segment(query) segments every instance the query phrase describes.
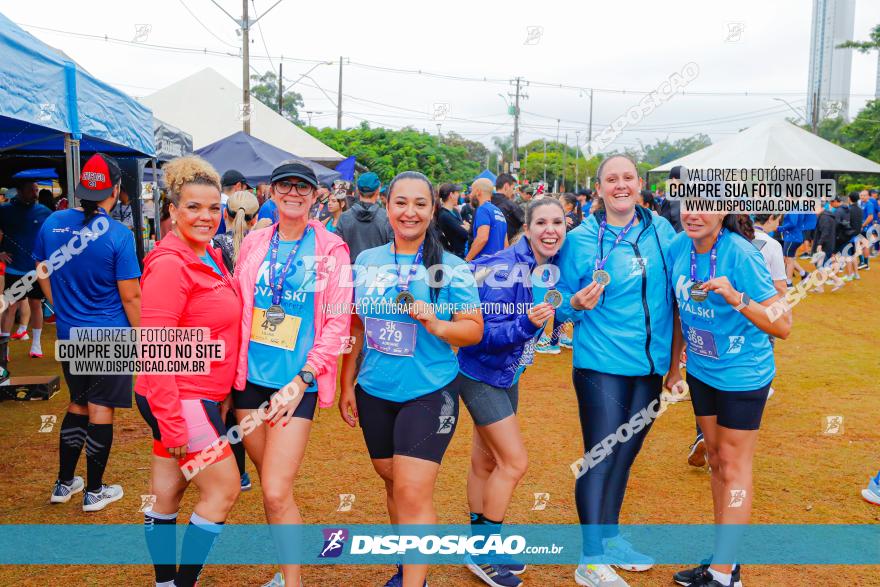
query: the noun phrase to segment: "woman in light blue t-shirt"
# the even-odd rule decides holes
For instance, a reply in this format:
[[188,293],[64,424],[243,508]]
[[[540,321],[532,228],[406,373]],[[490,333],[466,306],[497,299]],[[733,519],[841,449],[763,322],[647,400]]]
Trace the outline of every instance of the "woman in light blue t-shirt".
[[[454,348],[480,343],[484,329],[478,293],[472,274],[463,260],[443,250],[434,222],[434,188],[425,176],[416,172],[402,172],[389,185],[387,211],[394,234],[394,242],[360,252],[356,260],[355,299],[357,314],[352,317],[351,332],[355,342],[351,353],[343,356],[339,409],[344,420],[353,428],[359,420],[373,466],[385,483],[391,524],[433,524],[438,520],[433,505],[433,492],[440,464],[454,432],[458,418],[459,392],[456,380],[459,370]],[[427,574],[427,565],[404,565],[387,584],[403,585],[404,573],[409,585],[423,585]],[[363,360],[357,366],[357,358],[363,351]]]
[[749,521],[753,496],[752,465],[761,418],[775,372],[773,350],[769,336],[786,339],[791,331],[791,313],[768,309],[783,298],[775,288],[761,254],[745,235],[746,216],[688,213],[683,209],[681,215],[684,232],[678,234],[669,250],[672,284],[678,306],[683,339],[676,337],[672,357],[678,357],[685,343],[688,351],[687,378],[697,422],[703,432],[711,468],[714,511],[718,530],[711,564],[676,573],[675,580],[681,584],[698,584],[710,587],[739,584],[741,569],[734,567],[739,534]]

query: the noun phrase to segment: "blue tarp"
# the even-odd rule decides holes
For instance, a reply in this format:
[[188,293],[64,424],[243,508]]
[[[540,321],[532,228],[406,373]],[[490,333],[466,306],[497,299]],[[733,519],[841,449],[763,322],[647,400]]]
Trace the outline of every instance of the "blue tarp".
[[154,155],[152,112],[131,97],[95,78],[63,54],[23,30],[0,13],[0,142],[0,152],[63,152],[65,133],[81,140],[80,152],[104,151],[117,154]]
[[42,168],[38,169],[30,169],[19,172],[13,175],[13,179],[33,179],[37,180],[50,179],[58,179],[58,175],[55,169],[51,168]]
[[497,176],[493,173],[487,169],[474,178],[475,180],[483,178],[489,179],[493,184],[496,182]]
[[195,151],[195,153],[210,162],[221,175],[226,171],[232,169],[238,170],[247,178],[250,185],[255,185],[260,182],[267,182],[274,168],[281,163],[294,161],[305,164],[313,170],[320,181],[330,184],[341,176],[338,172],[280,149],[252,136],[240,131]]

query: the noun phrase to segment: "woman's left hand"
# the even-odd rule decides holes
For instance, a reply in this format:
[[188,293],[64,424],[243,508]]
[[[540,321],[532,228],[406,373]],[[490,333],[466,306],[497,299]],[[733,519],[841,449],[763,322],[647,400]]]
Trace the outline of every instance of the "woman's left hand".
[[273,427],[277,424],[281,423],[282,427],[286,427],[303,397],[303,392],[307,387],[298,374],[291,382],[284,386],[270,398],[270,405],[267,412],[270,417],[266,419],[267,423]]
[[735,306],[739,304],[742,298],[742,293],[735,290],[729,281],[726,276],[720,276],[703,283],[703,289],[710,292],[714,292],[719,295],[721,295],[728,304]]
[[420,300],[416,300],[411,306],[409,316],[416,320],[432,334],[438,336],[437,330],[442,321],[437,318],[432,305]]

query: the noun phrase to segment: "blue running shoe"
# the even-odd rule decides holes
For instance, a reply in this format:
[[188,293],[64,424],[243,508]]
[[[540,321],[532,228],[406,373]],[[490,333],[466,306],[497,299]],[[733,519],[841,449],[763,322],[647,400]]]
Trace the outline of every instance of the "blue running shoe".
[[479,557],[472,557],[468,555],[465,560],[468,569],[485,583],[493,587],[518,587],[522,584],[522,580],[512,573],[504,566],[481,562]]
[[611,565],[627,571],[634,571],[639,572],[648,570],[653,566],[655,561],[650,557],[635,550],[632,544],[619,535],[615,537],[603,539],[604,557],[607,563]]
[[880,471],[875,478],[870,479],[868,487],[862,490],[862,495],[864,499],[870,503],[877,505],[880,505]]
[[573,342],[572,338],[562,333],[559,337],[559,344],[562,348],[571,349],[573,348]]
[[246,472],[241,475],[240,481],[241,487],[241,491],[249,491],[252,487],[252,483],[248,473]]
[[527,565],[514,561],[504,564],[495,565],[500,568],[507,569],[511,573],[515,575],[519,575],[523,573],[527,569]]
[[[396,574],[392,576],[384,586],[385,587],[403,587],[403,572],[402,565],[397,564],[397,570]],[[427,587],[428,585],[426,580],[423,587]]]

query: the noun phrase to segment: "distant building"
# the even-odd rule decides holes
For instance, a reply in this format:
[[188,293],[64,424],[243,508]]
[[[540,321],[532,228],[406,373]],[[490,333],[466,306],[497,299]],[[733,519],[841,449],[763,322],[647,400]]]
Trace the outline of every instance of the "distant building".
[[[835,48],[841,43],[853,39],[854,32],[855,0],[813,0],[812,24],[807,105],[808,122],[813,120],[815,108],[819,106],[817,120],[840,115],[848,120],[852,56],[852,50]],[[813,103],[818,94],[818,104]]]

